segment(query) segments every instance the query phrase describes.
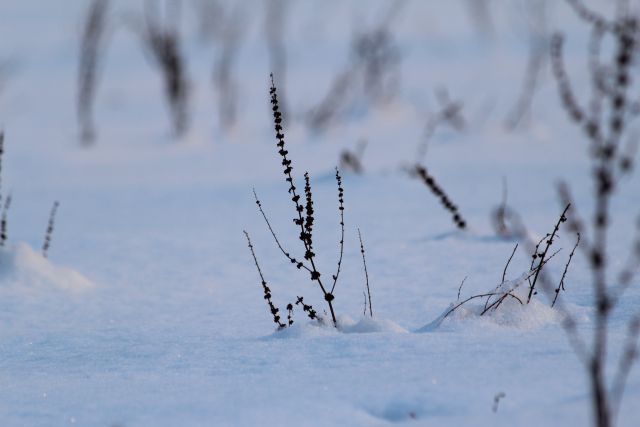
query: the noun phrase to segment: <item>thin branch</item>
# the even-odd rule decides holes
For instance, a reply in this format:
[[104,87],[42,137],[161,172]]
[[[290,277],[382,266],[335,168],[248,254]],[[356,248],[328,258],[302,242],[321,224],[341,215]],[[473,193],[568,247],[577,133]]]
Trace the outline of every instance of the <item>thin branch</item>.
[[285,250],[281,244],[268,219],[263,209],[260,201],[254,188],[253,192],[258,208],[264,219],[267,226],[279,249],[292,264],[295,264],[298,269],[302,268],[311,273],[311,269],[302,262],[291,256],[290,253]]
[[568,260],[566,264],[558,286],[555,291],[555,295],[551,307],[554,307],[561,290],[565,290],[564,283],[565,278],[570,264],[573,257],[576,249],[579,245],[580,241],[580,235],[581,234],[577,233],[577,239],[575,244],[569,256]]
[[467,276],[465,276],[461,282],[459,286],[458,293],[457,292],[457,297],[456,301],[459,301],[460,299],[461,291],[465,282],[467,278]]
[[359,227],[358,229],[358,234],[360,243],[360,247],[363,260],[363,263],[366,281],[366,286],[368,298],[370,316],[373,317],[372,308],[370,289],[369,284],[369,280],[367,268],[365,255],[365,251],[361,234]]
[[502,276],[501,283],[504,283],[507,271],[507,270],[514,255],[518,247],[518,243],[516,243],[510,257],[509,258],[504,268]]
[[[582,363],[587,367],[590,360],[586,345],[579,333],[576,327],[576,323],[573,316],[562,303],[560,299],[555,307],[563,316],[562,326],[566,333],[571,346]],[[507,211],[509,222],[513,235],[517,236],[525,245],[525,250],[533,252],[536,251],[535,244],[529,236],[528,230],[517,213],[511,209]],[[538,279],[542,290],[551,300],[554,287],[548,277],[545,269],[536,270],[539,275]],[[553,257],[547,258],[547,262]]]
[[490,309],[494,308],[494,311],[498,308],[507,297],[510,297],[515,299],[521,304],[519,305],[524,305],[524,303],[520,298],[513,294],[512,294],[511,291],[504,293],[501,297],[496,300],[490,305],[483,310],[480,314],[481,316],[487,313]]
[[549,249],[553,243],[554,238],[559,230],[561,224],[567,220],[565,215],[569,209],[571,205],[569,203],[565,208],[557,222],[550,236],[546,241],[546,245],[544,251],[540,256],[540,260],[538,265],[537,272],[530,287],[529,292],[527,299],[527,303],[530,301],[533,294],[542,264],[547,254]]
[[498,294],[494,292],[490,292],[488,293],[480,294],[469,297],[463,301],[455,305],[450,309],[446,312],[446,314],[441,318],[443,319],[447,317],[460,307],[470,301],[474,299],[487,297],[488,296],[494,296]]
[[243,230],[247,240],[248,246],[252,255],[261,280],[261,284],[263,288],[264,294],[264,298],[267,302],[269,306],[271,315],[272,314],[274,323],[278,325],[279,329],[285,328],[287,326],[280,321],[279,309],[273,304],[271,297],[271,291],[267,284],[260,267],[251,242],[248,232]]
[[344,238],[345,234],[344,215],[344,191],[342,185],[342,179],[337,168],[336,169],[336,179],[338,187],[338,195],[340,218],[341,233],[340,246],[340,253],[337,267],[337,271],[335,275],[333,275],[333,284],[330,292],[333,294],[336,285],[341,269],[342,262],[344,250]]

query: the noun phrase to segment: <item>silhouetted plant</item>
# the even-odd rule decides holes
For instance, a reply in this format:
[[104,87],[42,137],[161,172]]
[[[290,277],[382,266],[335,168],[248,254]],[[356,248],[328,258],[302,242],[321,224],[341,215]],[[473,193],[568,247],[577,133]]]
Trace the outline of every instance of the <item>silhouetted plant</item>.
[[[337,327],[337,320],[333,305],[335,289],[340,275],[344,250],[344,190],[342,186],[342,178],[337,167],[335,176],[338,188],[338,208],[340,216],[341,237],[339,243],[340,254],[338,260],[336,273],[331,276],[333,282],[327,285],[323,280],[323,276],[318,269],[316,264],[313,237],[315,217],[315,211],[310,177],[308,173],[304,173],[304,203],[298,193],[294,178],[292,161],[288,157],[289,153],[285,146],[284,134],[275,83],[272,77],[270,91],[278,153],[281,158],[284,176],[288,186],[288,192],[294,207],[295,216],[293,220],[299,233],[298,238],[302,244],[305,254],[300,258],[294,256],[282,246],[254,190],[254,194],[258,208],[277,246],[282,253],[297,269],[306,271],[310,275],[310,280],[319,287],[327,304],[333,324]],[[304,303],[302,297],[298,297],[297,305],[301,304],[311,319],[316,317],[316,312],[309,306]]]
[[102,59],[105,46],[109,0],[93,0],[89,7],[82,35],[79,56],[78,81],[77,115],[80,129],[80,138],[82,143],[87,144],[94,142],[96,134],[93,116],[93,108],[97,82],[102,64]]
[[288,326],[292,326],[294,322],[293,317],[293,305],[290,303],[288,303],[286,308],[288,313],[287,316],[287,324]]
[[[255,254],[254,249],[249,236],[248,232],[244,231],[250,251],[259,274],[264,293],[264,298],[267,302],[270,312],[273,317],[274,323],[280,328],[285,328],[287,325],[281,322],[281,318],[279,312],[280,310],[273,304],[271,290],[268,286],[258,262],[257,258]],[[289,319],[292,323],[290,316],[292,311],[289,311]],[[286,308],[289,310],[290,305]]]
[[[244,231],[245,236],[257,270],[259,274],[264,294],[264,298],[268,305],[270,313],[273,317],[273,321],[277,326],[279,330],[292,326],[294,323],[293,313],[294,315],[294,304],[288,303],[286,307],[287,313],[287,322],[283,323],[281,320],[280,309],[273,304],[272,296],[272,292],[267,283],[264,277],[256,256],[253,245],[251,241],[248,233]],[[295,303],[295,306],[301,306],[305,314],[312,320],[318,320],[317,313],[312,306],[304,303],[304,299],[302,296],[298,296]]]
[[538,251],[539,245],[536,245],[536,251],[532,256],[532,264],[537,261],[538,265],[535,269],[536,273],[530,283],[527,299],[527,303],[529,303],[535,290],[537,281],[543,265],[546,261],[549,251],[560,228],[561,224],[567,221],[566,214],[571,205],[569,203],[565,208],[554,227],[553,231],[545,236],[542,240],[545,243],[543,251]]
[[566,264],[558,286],[555,291],[555,295],[551,305],[553,308],[561,291],[565,291],[565,280],[568,269],[572,259],[575,253],[575,251],[579,245],[580,241],[580,234],[576,232],[577,236],[576,242],[570,254]]
[[316,320],[317,318],[317,313],[313,308],[311,305],[304,304],[304,300],[302,296],[298,296],[295,304],[298,305],[302,306],[303,310],[311,320]]
[[337,167],[335,176],[337,184],[338,190],[338,207],[340,215],[340,221],[341,235],[339,243],[340,253],[337,265],[337,270],[336,274],[332,276],[333,280],[333,284],[331,289],[331,293],[333,293],[338,280],[341,269],[344,251],[344,238],[345,234],[344,213],[344,190],[342,186],[342,178],[339,171]]
[[466,228],[467,224],[459,212],[457,205],[455,205],[437,182],[434,177],[427,172],[426,168],[420,165],[416,165],[411,171],[412,175],[420,178],[423,182],[440,201],[444,208],[451,213],[453,221],[457,228],[463,230]]
[[181,46],[180,35],[178,31],[179,2],[170,2],[176,7],[165,15],[174,22],[173,27],[161,24],[159,21],[156,4],[151,1],[146,1],[144,27],[142,34],[143,42],[155,65],[161,73],[164,83],[165,94],[171,114],[173,129],[177,137],[183,136],[188,128],[188,117],[189,83],[186,73],[186,69]]
[[[519,246],[515,245],[506,263],[502,273],[500,284],[491,291],[473,295],[461,301],[460,297],[463,281],[458,291],[457,303],[448,310],[443,317],[444,319],[469,302],[478,299],[486,300],[477,313],[481,316],[494,312],[508,299],[516,301],[521,305],[527,305],[537,293],[535,289],[539,279],[542,280],[545,269],[550,260],[556,256],[561,250],[557,250],[551,254],[549,250],[555,241],[561,224],[567,221],[566,214],[570,206],[567,205],[556,223],[552,232],[547,234],[533,247],[532,261],[527,271],[514,280],[507,281],[506,277],[508,268]],[[557,296],[564,287],[564,281],[575,250],[576,244],[567,261],[562,278],[557,288],[556,298],[550,303],[552,307],[556,304]],[[515,230],[510,234],[524,239],[528,234],[522,225]],[[522,288],[526,283],[529,287],[526,298],[518,295],[517,291]],[[513,218],[514,212],[508,211],[509,218]],[[544,248],[540,248],[544,242]]]
[[44,241],[42,250],[42,254],[46,259],[51,242],[52,234],[54,230],[55,220],[56,214],[59,206],[59,202],[55,201],[51,210],[47,227]]

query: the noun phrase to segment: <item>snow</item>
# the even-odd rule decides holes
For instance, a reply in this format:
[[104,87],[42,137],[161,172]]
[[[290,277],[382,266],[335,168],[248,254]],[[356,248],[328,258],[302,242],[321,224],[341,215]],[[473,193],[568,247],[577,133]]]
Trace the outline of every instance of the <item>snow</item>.
[[6,247],[0,247],[0,258],[2,262],[0,266],[0,279],[3,289],[13,289],[18,292],[33,293],[42,293],[46,294],[52,290],[60,290],[70,292],[80,292],[89,290],[93,285],[86,277],[70,268],[54,265],[42,255],[36,252],[25,243],[20,242]]
[[[466,276],[460,299],[496,288],[515,241],[495,236],[489,216],[501,200],[503,177],[508,181],[508,202],[538,236],[550,231],[561,210],[554,185],[562,178],[571,186],[581,217],[591,213],[590,162],[582,133],[565,119],[551,75],[543,75],[528,124],[511,133],[502,124],[518,94],[528,50],[520,2],[493,1],[494,32],[481,35],[471,23],[465,1],[437,2],[409,1],[393,27],[402,55],[400,94],[390,105],[370,109],[359,100],[344,119],[322,134],[309,131],[300,116],[323,97],[334,75],[347,65],[353,23],[375,24],[385,9],[386,2],[292,2],[287,29],[289,122],[285,134],[297,180],[310,171],[316,211],[315,246],[319,268],[327,278],[336,271],[340,233],[334,168],[344,148],[354,149],[359,138],[368,139],[363,175],[345,174],[345,253],[335,301],[340,327],[312,322],[297,309],[291,329],[275,330],[242,230],[248,230],[275,303],[282,310],[300,294],[320,312],[326,310],[321,291],[279,253],[252,199],[254,187],[283,245],[298,255],[301,251],[276,149],[268,95],[268,61],[263,33],[263,7],[247,2],[247,33],[234,68],[239,87],[239,123],[225,134],[219,126],[210,72],[217,48],[197,41],[193,2],[185,2],[182,25],[194,97],[192,128],[182,141],[173,140],[159,76],[147,63],[135,35],[119,22],[111,38],[94,111],[99,135],[95,147],[80,147],[75,117],[76,50],[86,1],[47,2],[10,0],[0,3],[0,56],[15,64],[0,91],[0,122],[6,133],[1,188],[14,196],[8,220],[9,242],[0,252],[0,426],[233,426],[284,425],[557,426],[590,424],[588,380],[561,327],[562,318],[541,294],[525,307],[511,300],[490,316],[477,315],[483,302],[473,301],[443,319]],[[425,164],[458,206],[471,229],[459,233],[430,191],[402,170],[414,160],[428,112],[438,107],[433,91],[445,85],[453,99],[461,99],[468,124],[463,132],[440,128],[428,148]],[[626,177],[614,199],[610,247],[613,267],[625,264],[638,212],[640,173]],[[563,2],[550,2],[549,27],[566,32],[567,66],[583,103],[587,85],[584,60],[588,31]],[[585,337],[593,330],[592,292],[588,262],[577,252],[567,276],[567,291],[559,296]],[[611,318],[609,372],[613,372],[625,341],[627,322],[640,305],[640,284],[637,277]],[[640,416],[640,368],[632,369],[617,424],[635,427]],[[374,317],[363,316],[364,276],[357,232],[359,226],[365,243]],[[53,199],[61,202],[47,259],[39,255]],[[564,248],[547,268],[559,278],[575,237],[561,231],[558,246]],[[521,247],[511,262],[506,280],[516,280],[529,267],[530,255]],[[139,12],[142,2],[113,1],[116,19]],[[595,2],[594,7],[611,14],[609,1]],[[494,397],[506,393],[493,413]]]

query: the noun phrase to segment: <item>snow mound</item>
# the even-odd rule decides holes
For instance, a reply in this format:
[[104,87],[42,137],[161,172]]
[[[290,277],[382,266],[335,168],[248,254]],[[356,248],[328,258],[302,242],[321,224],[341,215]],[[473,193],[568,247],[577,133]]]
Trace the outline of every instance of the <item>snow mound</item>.
[[560,311],[536,299],[532,299],[529,304],[520,304],[516,299],[508,298],[498,309],[482,316],[480,314],[484,308],[484,304],[478,304],[474,306],[462,307],[460,311],[456,310],[453,319],[457,319],[480,318],[484,321],[498,325],[503,326],[526,330],[532,330],[550,324],[558,324],[562,321],[563,317]]
[[347,334],[372,333],[407,333],[408,331],[391,320],[364,317],[357,321],[348,316],[338,316],[338,328],[334,328],[330,318],[321,318],[319,322],[315,321],[297,322],[291,326],[277,331],[270,336],[276,338],[295,338],[319,336],[330,336],[342,333]]
[[[459,306],[453,303],[434,320],[415,331],[416,333],[433,332],[444,324],[451,325],[463,325],[473,321],[483,326],[492,326],[508,327],[525,330],[530,330],[551,324],[559,324],[563,319],[563,315],[560,311],[541,301],[537,298],[532,299],[530,303],[521,304],[516,298],[507,298],[497,309],[488,311],[483,315],[485,308],[485,299],[474,300]],[[521,296],[520,300],[526,302],[526,296]]]
[[375,333],[380,332],[403,333],[407,333],[408,331],[389,319],[380,319],[368,317],[363,317],[357,322],[347,316],[339,318],[339,329],[345,333]]
[[402,394],[382,397],[368,396],[368,401],[362,405],[364,410],[370,415],[378,419],[391,423],[397,424],[422,420],[435,416],[451,415],[456,413],[460,413],[461,409],[450,402],[440,402],[441,399],[432,397],[428,398],[423,395],[404,393]]
[[69,268],[54,265],[49,260],[33,250],[29,245],[20,242],[15,244],[11,244],[0,248],[0,288],[31,291],[49,289],[57,289],[74,292],[79,292],[93,287],[92,283],[81,274]]

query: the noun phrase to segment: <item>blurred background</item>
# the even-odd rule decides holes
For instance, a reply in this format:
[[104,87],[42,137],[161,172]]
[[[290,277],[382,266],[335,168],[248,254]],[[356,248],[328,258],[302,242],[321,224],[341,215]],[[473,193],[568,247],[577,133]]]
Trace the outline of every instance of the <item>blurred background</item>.
[[[238,1],[204,0],[91,1],[71,0],[61,4],[32,1],[7,1],[0,5],[0,115],[3,124],[22,140],[45,139],[44,146],[165,144],[175,142],[224,144],[261,142],[270,118],[266,98],[270,72],[274,73],[288,127],[310,141],[322,141],[353,148],[361,138],[376,146],[381,138],[398,150],[414,151],[432,121],[452,103],[460,110],[455,126],[440,125],[435,140],[452,139],[452,133],[468,128],[539,131],[553,106],[538,99],[552,88],[545,50],[551,32],[560,30],[572,33],[586,31],[565,2],[538,0],[458,0],[447,2],[397,1]],[[594,2],[604,14],[615,14],[616,2]],[[575,39],[571,35],[567,52],[571,63]],[[170,77],[175,71],[173,105]],[[37,130],[47,128],[46,138]]]

